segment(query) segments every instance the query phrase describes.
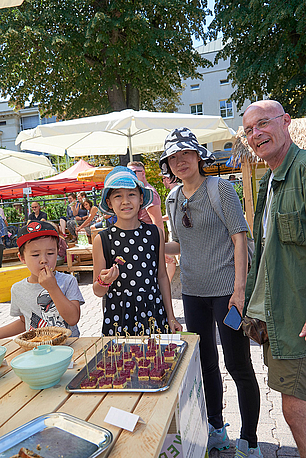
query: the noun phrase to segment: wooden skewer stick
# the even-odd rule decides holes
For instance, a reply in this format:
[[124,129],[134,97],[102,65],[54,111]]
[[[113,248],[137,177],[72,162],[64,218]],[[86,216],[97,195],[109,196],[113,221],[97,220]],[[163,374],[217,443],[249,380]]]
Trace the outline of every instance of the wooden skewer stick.
[[89,380],[90,378],[90,377],[88,365],[87,359],[86,350],[84,350],[85,361],[87,374],[88,378]]
[[97,371],[97,344],[95,341],[95,368]]
[[138,322],[135,322],[135,345],[137,341],[136,336],[138,329]]

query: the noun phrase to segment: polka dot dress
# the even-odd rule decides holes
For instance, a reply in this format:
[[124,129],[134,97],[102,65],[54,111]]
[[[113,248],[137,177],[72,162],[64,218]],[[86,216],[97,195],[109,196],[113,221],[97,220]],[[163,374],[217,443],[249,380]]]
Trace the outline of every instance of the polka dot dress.
[[163,333],[168,331],[163,327],[167,322],[167,318],[158,284],[157,273],[158,264],[157,248],[153,232],[157,227],[142,223],[136,230],[123,230],[115,226],[110,227],[107,231],[112,260],[121,255],[126,261],[124,265],[119,265],[119,276],[109,289],[106,298],[104,310],[104,319],[102,331],[104,335],[114,335],[116,328],[113,323],[118,323],[117,332],[124,336],[123,328],[127,327],[129,335],[139,335],[144,326],[145,335],[150,335],[150,318],[154,317],[156,329],[160,328]]

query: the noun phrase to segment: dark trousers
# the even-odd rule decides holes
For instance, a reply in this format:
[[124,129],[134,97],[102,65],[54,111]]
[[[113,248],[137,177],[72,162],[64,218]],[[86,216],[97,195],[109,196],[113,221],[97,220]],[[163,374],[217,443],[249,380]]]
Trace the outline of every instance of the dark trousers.
[[249,339],[243,335],[242,330],[236,331],[223,324],[223,320],[228,310],[228,303],[231,296],[215,297],[206,297],[190,296],[182,294],[186,324],[188,331],[197,333],[200,337],[200,354],[207,410],[209,423],[217,429],[223,426],[222,410],[223,398],[223,388],[219,365],[216,338],[216,322],[218,326],[226,367],[236,384],[242,424],[241,437],[249,442],[249,446],[255,448],[257,444],[257,437],[256,433],[259,414],[260,400],[259,389],[251,360]]

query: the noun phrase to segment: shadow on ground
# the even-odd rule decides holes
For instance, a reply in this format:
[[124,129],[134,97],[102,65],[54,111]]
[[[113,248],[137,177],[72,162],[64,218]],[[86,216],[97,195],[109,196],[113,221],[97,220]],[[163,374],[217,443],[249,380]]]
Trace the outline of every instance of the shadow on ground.
[[[278,445],[265,442],[259,442],[260,447],[263,457],[264,458],[291,458],[300,457],[300,456],[296,448],[290,447],[279,447]],[[229,449],[221,451],[215,450],[217,449],[212,449],[209,455],[209,458],[233,458],[235,454],[235,441],[230,441],[230,445]]]

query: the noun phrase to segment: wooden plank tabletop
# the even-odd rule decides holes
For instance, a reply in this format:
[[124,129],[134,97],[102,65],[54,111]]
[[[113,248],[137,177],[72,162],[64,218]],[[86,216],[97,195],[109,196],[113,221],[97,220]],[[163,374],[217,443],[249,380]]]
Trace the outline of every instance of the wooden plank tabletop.
[[[181,336],[188,344],[188,346],[169,389],[163,392],[151,393],[96,393],[73,394],[66,392],[65,387],[85,364],[84,349],[87,349],[87,357],[89,361],[95,354],[95,343],[98,339],[97,337],[71,338],[67,342],[74,350],[73,360],[75,364],[73,368],[66,371],[58,385],[44,390],[32,390],[15,375],[9,364],[12,359],[24,351],[15,342],[9,339],[0,340],[0,345],[5,345],[7,349],[6,360],[9,365],[0,367],[0,436],[41,415],[57,411],[67,413],[105,428],[111,431],[114,439],[112,445],[100,456],[114,458],[132,458],[136,457],[147,458],[158,457],[160,451],[171,422],[177,404],[179,388],[198,340],[198,336],[192,335]],[[104,418],[111,406],[139,415],[145,423],[138,422],[133,432],[126,431],[104,422]]]

